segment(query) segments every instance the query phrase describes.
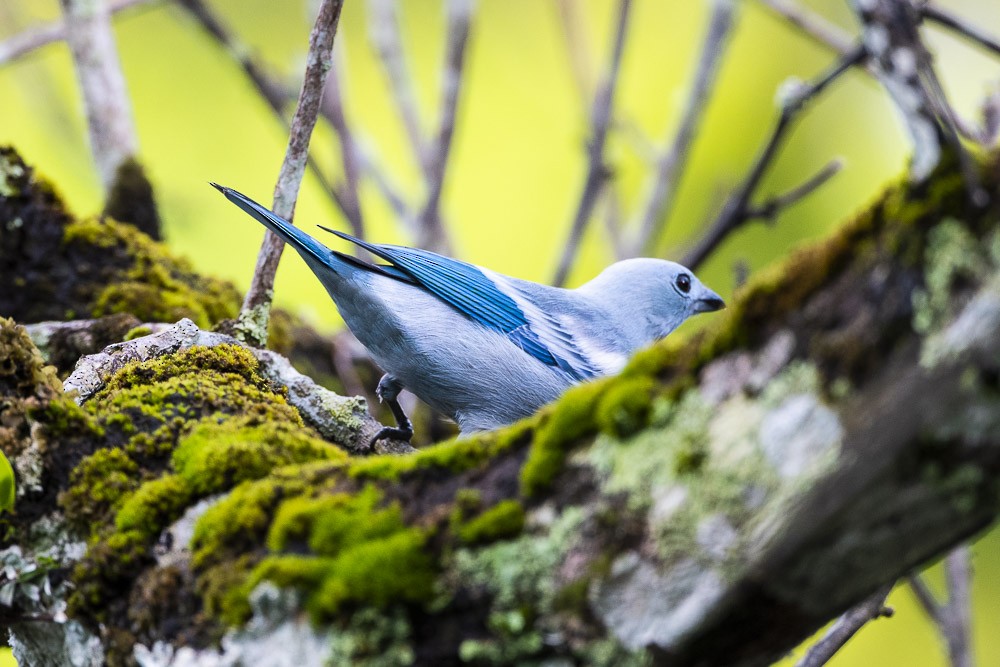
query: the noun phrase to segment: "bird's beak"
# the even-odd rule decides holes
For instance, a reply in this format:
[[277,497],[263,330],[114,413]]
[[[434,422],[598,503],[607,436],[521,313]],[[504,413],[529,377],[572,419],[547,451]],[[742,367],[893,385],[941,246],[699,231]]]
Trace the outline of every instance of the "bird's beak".
[[706,294],[694,302],[694,306],[695,312],[713,312],[725,308],[725,303],[719,296],[710,290],[706,290]]

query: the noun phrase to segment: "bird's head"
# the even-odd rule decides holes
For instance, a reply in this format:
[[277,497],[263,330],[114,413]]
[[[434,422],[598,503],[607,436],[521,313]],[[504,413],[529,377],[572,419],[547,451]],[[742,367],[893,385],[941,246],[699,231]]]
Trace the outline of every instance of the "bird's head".
[[598,276],[580,288],[581,292],[588,293],[599,300],[622,322],[650,341],[666,336],[689,317],[695,314],[720,310],[726,305],[719,295],[704,285],[691,270],[677,263],[665,260],[648,258],[637,258],[617,262],[606,269]]

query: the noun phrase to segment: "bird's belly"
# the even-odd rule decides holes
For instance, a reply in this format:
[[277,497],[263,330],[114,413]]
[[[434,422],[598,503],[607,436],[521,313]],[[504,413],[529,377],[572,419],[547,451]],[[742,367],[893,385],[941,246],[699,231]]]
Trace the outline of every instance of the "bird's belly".
[[362,302],[343,300],[338,304],[345,322],[383,370],[397,377],[405,387],[435,409],[455,419],[464,432],[496,428],[527,416],[562,393],[572,382],[565,374],[544,364],[519,348],[504,335],[474,322],[422,290],[393,280],[366,294]]

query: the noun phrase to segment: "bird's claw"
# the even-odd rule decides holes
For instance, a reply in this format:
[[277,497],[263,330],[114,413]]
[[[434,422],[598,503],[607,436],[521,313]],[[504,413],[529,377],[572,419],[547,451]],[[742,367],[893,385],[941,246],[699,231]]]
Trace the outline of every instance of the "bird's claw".
[[400,440],[409,443],[413,435],[412,428],[383,427],[372,437],[368,444],[368,449],[373,449],[376,444],[379,440],[388,439]]

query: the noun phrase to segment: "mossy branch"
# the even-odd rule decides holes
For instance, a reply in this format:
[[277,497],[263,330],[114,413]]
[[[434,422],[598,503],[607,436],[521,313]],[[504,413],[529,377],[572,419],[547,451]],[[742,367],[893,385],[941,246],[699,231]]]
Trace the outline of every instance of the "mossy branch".
[[[25,490],[10,525],[26,548],[41,539],[27,527],[50,515],[90,546],[74,558],[72,616],[101,623],[109,656],[170,655],[181,642],[199,651],[289,650],[279,637],[309,636],[307,661],[357,663],[377,657],[429,665],[463,661],[500,665],[558,658],[586,664],[766,665],[849,608],[992,523],[1000,510],[1000,253],[999,210],[970,207],[958,169],[945,164],[923,186],[895,185],[827,240],[800,250],[742,290],[718,325],[685,341],[671,339],[636,356],[620,376],[578,387],[532,418],[498,432],[441,444],[404,456],[344,457],[324,444],[293,405],[293,383],[263,374],[264,361],[233,345],[192,348],[116,369],[81,407],[65,398],[19,335],[0,349],[20,371],[0,389],[18,397],[14,465]],[[997,155],[981,163],[983,183],[1000,185]]]

